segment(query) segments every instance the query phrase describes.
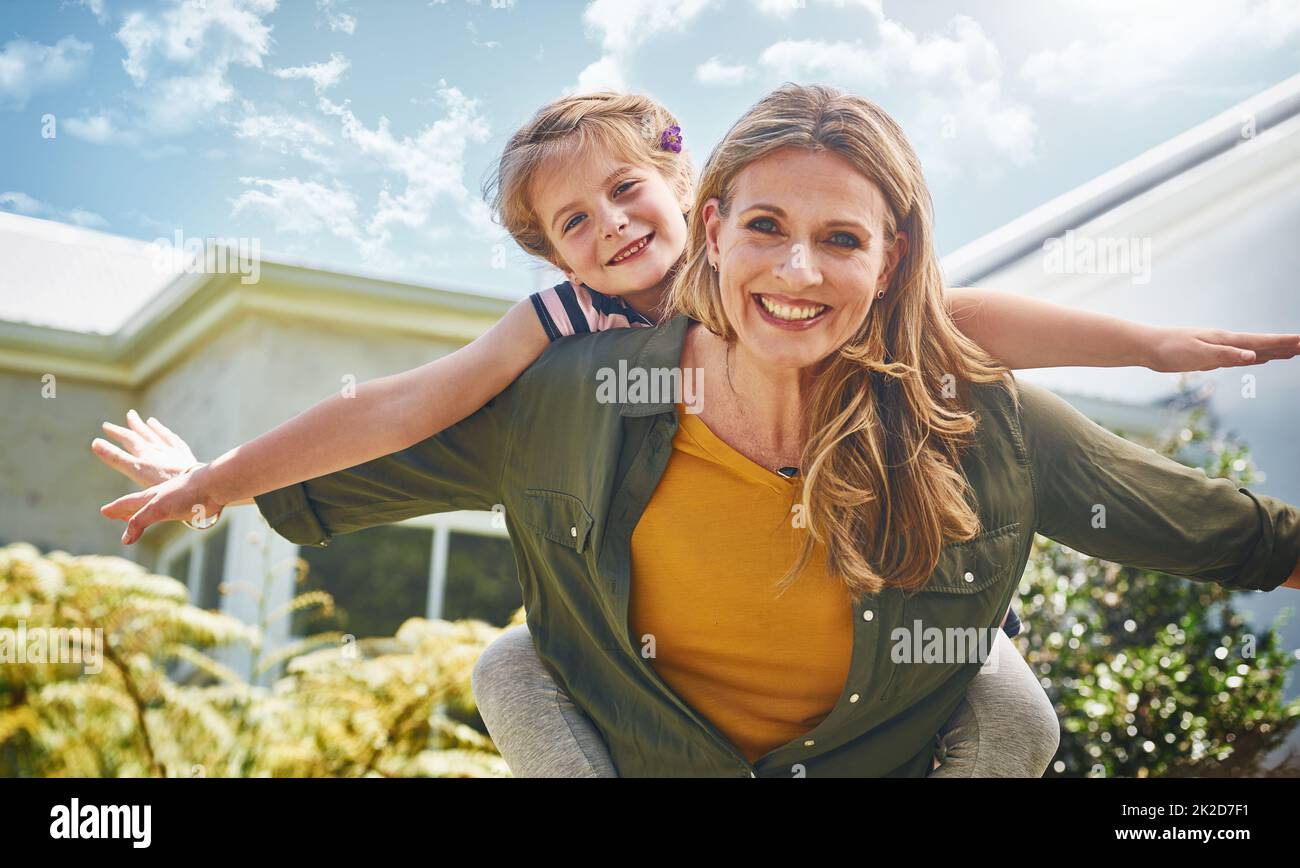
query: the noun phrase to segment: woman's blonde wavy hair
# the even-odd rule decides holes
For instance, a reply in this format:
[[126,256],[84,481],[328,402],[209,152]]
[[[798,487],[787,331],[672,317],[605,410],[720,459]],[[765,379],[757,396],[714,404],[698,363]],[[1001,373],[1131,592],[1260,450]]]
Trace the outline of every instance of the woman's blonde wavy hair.
[[974,538],[981,529],[958,458],[972,442],[978,419],[971,409],[969,384],[1004,381],[1015,399],[1014,381],[1005,368],[957,329],[947,311],[942,273],[933,247],[932,202],[917,156],[899,125],[873,101],[827,86],[786,84],[764,97],[736,122],[710,155],[697,188],[685,259],[670,289],[669,312],[686,314],[730,343],[738,337],[721,306],[719,277],[709,264],[702,204],[716,196],[722,216],[728,215],[735,179],[746,167],[784,147],[826,151],[842,156],[880,189],[886,202],[885,243],[892,247],[901,231],[909,242],[890,279],[884,299],[875,299],[856,334],[821,364],[807,411],[800,502],[808,534],[795,564],[777,584],[782,590],[796,579],[818,544],[824,545],[829,569],[854,596],[877,593],[885,587],[911,589],[921,587],[934,570],[945,543]]

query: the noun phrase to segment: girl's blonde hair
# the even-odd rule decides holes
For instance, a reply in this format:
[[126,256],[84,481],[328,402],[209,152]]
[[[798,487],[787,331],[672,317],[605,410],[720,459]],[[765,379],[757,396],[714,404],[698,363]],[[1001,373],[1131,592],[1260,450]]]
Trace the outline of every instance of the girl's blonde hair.
[[631,164],[652,166],[663,175],[683,203],[692,202],[694,167],[684,146],[679,153],[661,147],[663,132],[679,123],[664,106],[648,96],[605,91],[564,97],[540,108],[531,120],[513,134],[506,145],[497,166],[484,185],[484,196],[490,203],[497,220],[526,252],[563,267],[532,204],[532,183],[542,165],[555,158],[576,161],[587,158],[595,148],[604,148]]
[[942,275],[933,247],[931,198],[917,157],[899,125],[873,101],[826,86],[785,84],[759,101],[734,125],[709,157],[696,192],[696,205],[690,217],[686,257],[670,289],[669,312],[686,314],[731,343],[737,336],[721,305],[719,279],[709,263],[702,203],[717,197],[721,216],[728,215],[736,177],[746,167],[780,149],[792,147],[841,155],[879,188],[887,205],[884,243],[890,248],[902,231],[909,244],[891,276],[883,299],[876,299],[855,335],[821,364],[806,416],[806,445],[801,459],[802,511],[809,532],[796,563],[777,585],[783,589],[795,580],[818,543],[825,546],[829,569],[853,595],[878,593],[884,587],[910,589],[922,586],[937,565],[941,548],[950,541],[971,539],[981,530],[958,459],[979,423],[970,408],[970,383],[1005,381],[1015,400],[1014,381],[1005,369],[956,328],[947,311]]

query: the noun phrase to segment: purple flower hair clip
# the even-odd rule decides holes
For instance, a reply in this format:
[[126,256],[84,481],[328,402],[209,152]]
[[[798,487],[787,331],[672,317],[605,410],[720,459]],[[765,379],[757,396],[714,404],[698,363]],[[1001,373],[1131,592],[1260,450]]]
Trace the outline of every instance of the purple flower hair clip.
[[660,145],[661,149],[671,151],[676,153],[680,153],[683,139],[681,133],[680,126],[674,125],[664,130],[661,134],[660,141]]

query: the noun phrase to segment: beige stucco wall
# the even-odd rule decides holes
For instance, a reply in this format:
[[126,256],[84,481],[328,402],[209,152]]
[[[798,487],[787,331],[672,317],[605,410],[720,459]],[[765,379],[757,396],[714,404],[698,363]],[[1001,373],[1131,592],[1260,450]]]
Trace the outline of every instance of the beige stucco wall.
[[40,376],[0,372],[0,399],[6,409],[0,429],[6,447],[0,457],[0,540],[31,542],[44,550],[59,548],[75,553],[118,554],[153,568],[157,546],[171,534],[191,532],[174,525],[149,529],[141,543],[128,547],[119,543],[123,524],[100,517],[98,506],[134,489],[128,480],[102,464],[88,447],[105,419],[125,426],[125,412],[132,407],[144,418],[156,416],[186,440],[200,460],[208,460],[282,422],[341,388],[344,374],[354,374],[359,382],[414,367],[453,350],[457,344],[379,330],[305,323],[275,316],[241,313],[192,346],[160,376],[132,391],[58,377],[56,399],[41,399]]
[[131,398],[129,390],[81,382],[54,373],[54,397],[43,397],[42,375],[0,371],[0,404],[4,409],[0,426],[0,542],[27,541],[44,550],[61,549],[75,554],[96,553],[118,553],[124,548],[119,541],[121,530],[99,515],[97,507],[123,494],[125,479],[102,465],[90,449],[90,441],[100,433],[104,419],[125,424],[124,414]]

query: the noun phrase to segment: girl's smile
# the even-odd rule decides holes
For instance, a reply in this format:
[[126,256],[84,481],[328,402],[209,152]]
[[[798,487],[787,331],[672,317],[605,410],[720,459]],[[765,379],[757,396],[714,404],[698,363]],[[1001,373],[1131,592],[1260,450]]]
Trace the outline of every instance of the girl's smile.
[[655,234],[653,231],[620,249],[606,264],[611,266],[615,266],[636,258],[652,243]]

